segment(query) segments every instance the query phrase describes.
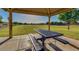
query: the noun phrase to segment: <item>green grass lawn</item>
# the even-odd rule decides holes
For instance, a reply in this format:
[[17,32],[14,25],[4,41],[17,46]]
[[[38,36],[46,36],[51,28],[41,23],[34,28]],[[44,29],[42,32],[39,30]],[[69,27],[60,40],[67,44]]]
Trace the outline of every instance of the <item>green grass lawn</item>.
[[[72,25],[71,24],[70,29],[68,32],[67,26],[51,26],[51,31],[54,31],[59,32],[65,34],[63,35],[74,39],[79,39],[79,26],[77,25]],[[34,33],[35,32],[34,29],[48,29],[48,26],[46,25],[15,25],[17,26],[13,26],[13,35],[21,35],[30,33]],[[9,33],[8,27],[5,28],[1,30],[0,31],[0,37],[8,36],[8,31]]]

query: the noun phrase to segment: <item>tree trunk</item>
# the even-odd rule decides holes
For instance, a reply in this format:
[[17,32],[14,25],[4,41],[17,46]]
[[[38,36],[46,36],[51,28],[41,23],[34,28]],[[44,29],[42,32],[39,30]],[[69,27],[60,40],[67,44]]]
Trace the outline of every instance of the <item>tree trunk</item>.
[[70,30],[70,22],[68,22],[68,30]]
[[70,30],[70,24],[68,24],[68,30]]

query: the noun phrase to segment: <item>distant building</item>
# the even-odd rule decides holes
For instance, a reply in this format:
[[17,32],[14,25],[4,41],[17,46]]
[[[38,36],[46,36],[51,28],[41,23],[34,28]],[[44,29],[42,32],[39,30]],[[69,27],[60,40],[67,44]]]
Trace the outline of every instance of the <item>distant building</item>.
[[1,24],[0,22],[0,29],[3,25],[2,22]]
[[8,26],[8,23],[6,22],[4,23],[0,23],[0,28]]

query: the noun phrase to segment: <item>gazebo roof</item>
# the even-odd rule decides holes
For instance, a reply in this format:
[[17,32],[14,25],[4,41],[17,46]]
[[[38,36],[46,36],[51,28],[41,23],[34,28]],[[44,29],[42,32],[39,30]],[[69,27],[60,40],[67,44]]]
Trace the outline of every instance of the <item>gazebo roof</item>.
[[[49,15],[48,11],[50,11],[50,16],[52,16],[63,12],[67,12],[71,10],[71,8],[13,8],[12,11],[18,13],[29,14],[34,15],[47,16]],[[8,11],[8,8],[4,8],[4,10]]]

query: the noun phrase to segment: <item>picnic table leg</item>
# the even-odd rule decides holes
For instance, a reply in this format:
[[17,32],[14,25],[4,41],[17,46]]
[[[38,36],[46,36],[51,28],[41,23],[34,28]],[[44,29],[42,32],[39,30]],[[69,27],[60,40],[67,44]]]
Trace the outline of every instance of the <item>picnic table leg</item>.
[[42,51],[45,51],[45,43],[44,43],[46,38],[44,37],[43,36],[42,43],[43,47]]
[[55,46],[56,44],[56,39],[55,41]]
[[44,40],[42,40],[43,50],[44,52],[45,49]]

